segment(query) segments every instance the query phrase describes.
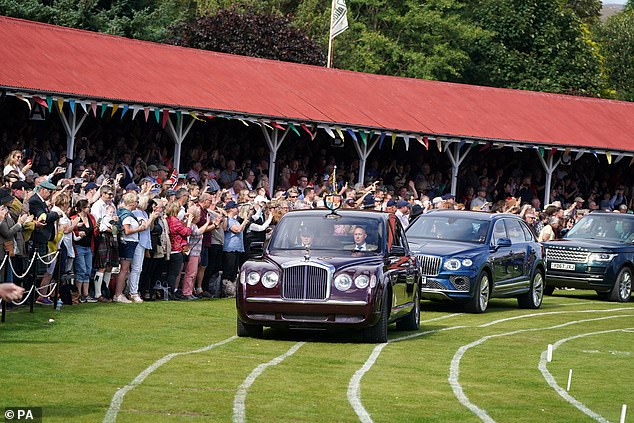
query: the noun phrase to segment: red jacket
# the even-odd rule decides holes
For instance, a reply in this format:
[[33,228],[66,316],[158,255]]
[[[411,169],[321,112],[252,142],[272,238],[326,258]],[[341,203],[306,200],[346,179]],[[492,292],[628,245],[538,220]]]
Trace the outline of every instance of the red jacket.
[[[87,213],[87,215],[93,227],[93,233],[91,239],[91,244],[90,248],[93,253],[95,249],[95,240],[99,233],[99,228],[96,223],[96,219],[94,217],[91,213]],[[75,236],[79,236],[79,231],[77,227],[73,231]],[[78,214],[77,214],[70,217],[71,222],[74,219],[79,216]]]
[[168,216],[167,221],[169,228],[169,234],[171,245],[171,252],[181,252],[183,247],[183,246],[187,244],[187,237],[191,234],[192,230],[184,225],[177,217],[173,216]]

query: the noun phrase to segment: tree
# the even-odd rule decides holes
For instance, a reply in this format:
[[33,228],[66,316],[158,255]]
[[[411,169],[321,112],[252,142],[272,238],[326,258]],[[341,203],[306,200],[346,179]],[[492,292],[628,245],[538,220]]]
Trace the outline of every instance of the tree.
[[634,102],[634,1],[630,2],[624,11],[610,17],[598,30],[602,55],[603,53],[607,77],[610,85],[615,91],[616,98]]
[[466,17],[476,24],[494,34],[491,38],[484,38],[473,44],[470,50],[471,61],[469,71],[465,76],[464,82],[502,87],[592,96],[599,96],[602,86],[600,60],[597,46],[591,39],[589,30],[571,10],[561,7],[556,0],[535,0],[528,2],[521,0],[488,0],[480,1],[470,0],[466,12]]
[[171,30],[171,35],[165,42],[177,45],[221,52],[278,60],[324,66],[325,62],[325,57],[321,48],[313,42],[300,30],[291,26],[287,17],[250,11],[242,12],[233,8],[220,10],[216,14],[197,18],[174,26]]

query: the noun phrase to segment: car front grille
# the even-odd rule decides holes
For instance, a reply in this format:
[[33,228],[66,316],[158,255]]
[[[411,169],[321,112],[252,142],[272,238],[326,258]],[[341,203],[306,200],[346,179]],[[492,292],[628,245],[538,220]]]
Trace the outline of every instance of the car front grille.
[[330,281],[328,270],[321,267],[317,267],[312,265],[298,265],[284,269],[281,285],[281,290],[282,298],[292,300],[326,300],[329,292],[328,288]]
[[546,250],[546,259],[549,261],[563,261],[577,263],[586,263],[590,254],[589,250],[579,249],[572,249],[557,247],[548,247]]
[[441,258],[436,256],[420,255],[422,256],[418,256],[421,272],[423,276],[437,276],[439,272],[441,263]]

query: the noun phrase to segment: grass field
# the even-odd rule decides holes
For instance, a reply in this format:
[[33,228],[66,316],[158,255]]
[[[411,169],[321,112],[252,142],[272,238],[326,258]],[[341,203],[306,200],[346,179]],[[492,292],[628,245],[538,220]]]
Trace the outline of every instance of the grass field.
[[[627,420],[634,422],[634,371],[634,304],[605,303],[586,291],[556,291],[555,296],[546,298],[542,310],[519,310],[514,300],[493,300],[486,315],[463,314],[461,307],[424,301],[421,331],[402,333],[391,327],[388,345],[361,344],[355,334],[265,330],[264,339],[235,338],[235,301],[155,302],[140,304],[86,304],[64,307],[61,313],[38,305],[32,315],[26,308],[10,312],[0,330],[1,406],[43,407],[44,422],[86,421],[150,422],[165,421],[334,422],[372,421],[379,422],[476,422],[482,420],[506,422],[574,422],[593,421],[577,407],[618,423],[623,403],[629,405]],[[558,394],[538,367],[547,344],[556,344],[553,361],[544,365],[553,382],[565,392],[569,370],[574,369],[568,400]]]

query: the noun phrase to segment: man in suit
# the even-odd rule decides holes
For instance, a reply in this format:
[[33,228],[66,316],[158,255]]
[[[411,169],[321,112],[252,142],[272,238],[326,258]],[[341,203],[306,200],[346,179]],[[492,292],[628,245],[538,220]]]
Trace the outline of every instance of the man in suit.
[[361,226],[355,226],[353,233],[354,242],[355,244],[353,248],[354,251],[366,251],[369,249],[367,243],[366,245],[367,231]]
[[[36,224],[32,237],[35,252],[39,253],[40,257],[48,255],[48,241],[53,239],[56,228],[55,224],[60,217],[58,213],[51,211],[47,203],[56,187],[50,181],[44,181],[39,184],[35,193],[29,198],[29,210],[39,224]],[[36,274],[44,274],[39,287],[47,286],[52,278],[52,272],[48,272],[47,266],[39,257],[36,261]],[[52,305],[52,301],[48,297],[40,296],[37,300],[37,304]],[[46,293],[49,288],[45,288],[42,292]],[[45,257],[49,262],[51,258]]]

